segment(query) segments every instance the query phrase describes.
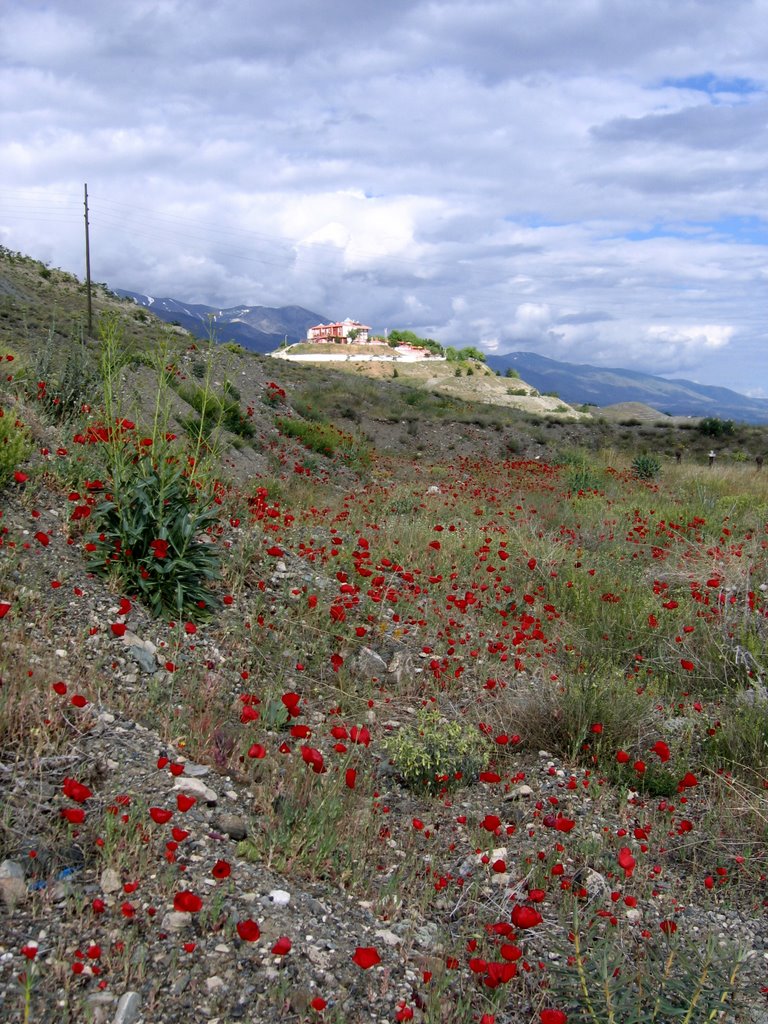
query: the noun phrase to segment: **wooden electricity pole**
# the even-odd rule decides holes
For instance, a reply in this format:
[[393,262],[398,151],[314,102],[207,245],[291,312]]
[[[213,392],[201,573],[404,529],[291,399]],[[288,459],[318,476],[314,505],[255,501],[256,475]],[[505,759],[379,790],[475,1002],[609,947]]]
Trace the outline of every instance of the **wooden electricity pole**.
[[92,320],[92,307],[91,284],[90,261],[89,230],[88,203],[87,182],[84,186],[85,227],[86,280],[87,296],[87,328],[89,337],[93,337]]

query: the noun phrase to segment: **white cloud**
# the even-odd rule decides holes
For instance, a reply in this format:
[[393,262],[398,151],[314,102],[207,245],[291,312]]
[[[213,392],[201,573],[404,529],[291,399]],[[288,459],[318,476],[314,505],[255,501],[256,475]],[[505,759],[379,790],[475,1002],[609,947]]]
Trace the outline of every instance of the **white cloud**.
[[94,276],[110,283],[201,302],[300,303],[324,315],[355,316],[377,327],[411,327],[451,344],[479,344],[502,351],[527,345],[566,359],[708,374],[715,383],[768,388],[764,286],[768,272],[768,143],[762,128],[768,104],[762,37],[763,0],[683,0],[641,5],[632,0],[479,0],[395,0],[370,7],[352,1],[266,0],[142,0],[119,6],[88,0],[44,6],[6,0],[0,42],[0,240],[80,273],[82,269],[82,183],[90,183]]

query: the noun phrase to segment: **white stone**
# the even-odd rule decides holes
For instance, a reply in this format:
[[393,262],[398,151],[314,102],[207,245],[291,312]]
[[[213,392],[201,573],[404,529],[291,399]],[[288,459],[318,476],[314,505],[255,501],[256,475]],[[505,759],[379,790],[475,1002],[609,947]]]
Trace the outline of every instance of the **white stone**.
[[216,803],[218,799],[217,794],[199,779],[182,775],[176,778],[174,784],[174,789],[197,797],[209,803]]

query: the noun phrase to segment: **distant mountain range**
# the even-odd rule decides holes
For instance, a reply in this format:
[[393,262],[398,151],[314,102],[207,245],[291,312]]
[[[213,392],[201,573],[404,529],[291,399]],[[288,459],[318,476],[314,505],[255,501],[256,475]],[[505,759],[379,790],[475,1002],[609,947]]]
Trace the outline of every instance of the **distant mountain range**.
[[699,384],[685,379],[668,379],[628,369],[599,367],[558,361],[530,352],[510,352],[487,357],[487,365],[503,374],[510,368],[516,370],[524,381],[542,393],[556,392],[562,400],[572,405],[593,404],[601,407],[625,402],[641,402],[661,412],[677,416],[712,417],[750,423],[768,423],[768,400],[748,397],[726,388]]
[[158,298],[122,289],[113,289],[117,295],[132,300],[166,322],[179,324],[198,338],[208,338],[211,326],[218,342],[234,341],[253,352],[266,353],[274,350],[285,341],[295,343],[305,339],[308,327],[328,321],[321,315],[299,306],[271,307],[241,305],[225,309],[199,304],[184,303],[169,297]]

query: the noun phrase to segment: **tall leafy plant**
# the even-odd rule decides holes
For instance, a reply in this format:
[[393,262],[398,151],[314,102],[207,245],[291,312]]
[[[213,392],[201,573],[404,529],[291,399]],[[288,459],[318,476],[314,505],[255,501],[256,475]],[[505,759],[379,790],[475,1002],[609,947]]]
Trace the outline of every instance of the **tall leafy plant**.
[[186,450],[169,430],[172,369],[162,344],[155,357],[156,386],[150,430],[142,437],[132,420],[123,415],[121,381],[127,361],[118,320],[109,317],[100,324],[101,357],[100,362],[105,426],[99,432],[108,484],[104,498],[94,510],[94,532],[88,539],[88,549],[92,554],[91,568],[115,573],[127,589],[138,596],[156,615],[192,616],[211,611],[216,601],[209,587],[219,577],[220,553],[210,534],[218,516],[214,488],[201,457],[209,451],[200,432]]

